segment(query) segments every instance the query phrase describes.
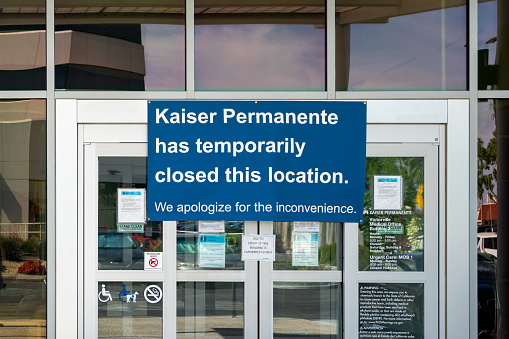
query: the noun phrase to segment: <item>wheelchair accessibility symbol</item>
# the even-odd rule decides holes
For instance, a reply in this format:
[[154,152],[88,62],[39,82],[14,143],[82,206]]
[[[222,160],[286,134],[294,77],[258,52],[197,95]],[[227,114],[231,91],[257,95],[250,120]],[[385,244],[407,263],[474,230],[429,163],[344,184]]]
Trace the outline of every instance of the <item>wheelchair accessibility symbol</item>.
[[120,301],[126,303],[130,303],[131,301],[134,303],[136,303],[136,298],[139,293],[137,292],[131,293],[131,292],[126,290],[126,285],[122,285],[123,287],[122,291],[119,293],[119,297]]
[[144,296],[147,302],[152,303],[156,303],[160,301],[162,297],[162,291],[160,287],[156,285],[148,285],[144,292]]
[[112,301],[112,297],[109,291],[106,291],[105,286],[105,284],[102,284],[102,288],[98,295],[98,297],[99,301],[104,302]]

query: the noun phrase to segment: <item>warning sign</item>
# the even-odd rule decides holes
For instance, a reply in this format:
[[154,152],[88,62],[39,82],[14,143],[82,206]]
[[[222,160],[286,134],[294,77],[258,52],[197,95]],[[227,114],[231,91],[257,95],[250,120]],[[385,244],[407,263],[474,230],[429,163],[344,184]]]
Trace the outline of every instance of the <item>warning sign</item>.
[[145,252],[144,255],[144,270],[162,270],[162,252]]

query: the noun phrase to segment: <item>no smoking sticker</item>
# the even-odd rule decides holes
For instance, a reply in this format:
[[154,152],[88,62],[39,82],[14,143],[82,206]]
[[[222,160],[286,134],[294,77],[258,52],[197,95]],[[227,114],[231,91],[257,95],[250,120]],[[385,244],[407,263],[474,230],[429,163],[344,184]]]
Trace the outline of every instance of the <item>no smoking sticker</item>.
[[145,252],[144,255],[144,270],[162,270],[162,252]]

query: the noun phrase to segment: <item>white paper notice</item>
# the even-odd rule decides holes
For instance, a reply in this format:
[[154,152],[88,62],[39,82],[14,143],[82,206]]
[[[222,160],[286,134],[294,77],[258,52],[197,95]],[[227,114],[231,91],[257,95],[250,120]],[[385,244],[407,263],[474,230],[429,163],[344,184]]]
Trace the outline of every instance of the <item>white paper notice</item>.
[[293,231],[296,232],[305,232],[318,233],[319,231],[320,223],[318,222],[294,222],[293,225]]
[[275,235],[242,235],[242,260],[258,260],[275,261]]
[[216,268],[225,268],[225,235],[205,234],[201,234],[199,237],[199,248],[198,263],[199,267]]
[[118,223],[146,223],[146,189],[131,189],[119,188],[117,193],[118,193],[117,209]]
[[145,252],[144,255],[144,270],[162,270],[162,252]]
[[292,236],[293,240],[292,257],[292,266],[318,266],[318,233],[293,233]]
[[403,181],[401,176],[374,176],[373,199],[373,210],[401,210],[403,207],[402,181]]
[[224,221],[199,221],[199,232],[208,233],[224,233],[225,231],[225,225]]

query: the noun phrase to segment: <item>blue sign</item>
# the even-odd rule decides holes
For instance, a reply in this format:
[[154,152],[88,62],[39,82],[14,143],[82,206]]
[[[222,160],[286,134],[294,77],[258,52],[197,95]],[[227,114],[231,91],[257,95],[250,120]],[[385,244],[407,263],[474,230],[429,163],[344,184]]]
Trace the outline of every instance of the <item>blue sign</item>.
[[148,101],[148,168],[147,211],[149,220],[239,220],[360,222],[363,217],[365,178],[366,138],[366,102],[311,101]]

